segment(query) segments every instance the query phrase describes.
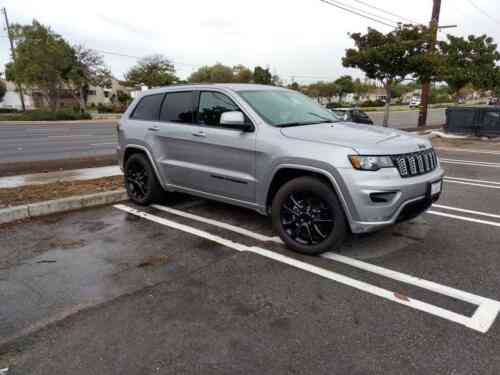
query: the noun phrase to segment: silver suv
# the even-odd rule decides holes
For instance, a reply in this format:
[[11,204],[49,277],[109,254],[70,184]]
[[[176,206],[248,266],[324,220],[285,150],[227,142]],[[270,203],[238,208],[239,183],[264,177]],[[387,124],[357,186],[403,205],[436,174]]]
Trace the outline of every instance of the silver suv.
[[166,192],[183,192],[252,209],[272,217],[273,227],[290,249],[307,254],[316,254],[339,247],[347,234],[373,231],[416,216],[425,211],[440,196],[443,173],[438,158],[429,141],[392,129],[342,122],[329,111],[298,92],[271,86],[238,84],[174,86],[147,91],[133,101],[119,123],[119,160],[125,175],[125,183],[130,199],[137,204],[146,205],[162,198]]

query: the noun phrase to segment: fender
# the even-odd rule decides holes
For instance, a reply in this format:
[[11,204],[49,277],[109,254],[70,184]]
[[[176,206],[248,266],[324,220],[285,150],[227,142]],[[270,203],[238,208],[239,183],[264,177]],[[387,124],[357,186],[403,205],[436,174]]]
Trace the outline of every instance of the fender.
[[322,168],[301,164],[286,163],[280,164],[273,169],[271,176],[266,183],[265,198],[263,206],[265,208],[271,183],[278,172],[283,169],[294,169],[312,172],[320,174],[327,178],[331,183],[337,196],[338,196],[345,213],[347,219],[350,224],[354,221],[353,213],[355,213],[355,209],[351,197],[344,193],[346,189],[340,177],[336,177],[329,171]]
[[127,150],[130,149],[137,149],[143,151],[146,155],[149,160],[149,161],[152,166],[155,173],[155,175],[161,186],[166,190],[168,190],[167,184],[165,184],[163,180],[156,164],[149,150],[145,147],[140,145],[134,144],[127,144],[123,153],[123,155],[125,155]]

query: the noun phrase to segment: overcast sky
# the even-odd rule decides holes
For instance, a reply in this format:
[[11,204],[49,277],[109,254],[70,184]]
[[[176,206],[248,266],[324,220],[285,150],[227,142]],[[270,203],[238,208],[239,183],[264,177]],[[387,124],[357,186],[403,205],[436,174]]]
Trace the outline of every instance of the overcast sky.
[[[229,65],[243,64],[253,68],[257,65],[267,66],[286,80],[294,79],[304,83],[312,81],[333,79],[342,74],[362,75],[357,71],[343,68],[340,62],[345,50],[353,45],[347,33],[365,31],[368,26],[384,31],[390,31],[388,27],[346,12],[316,0],[146,0],[132,2],[113,0],[58,1],[53,0],[1,0],[0,5],[6,6],[11,23],[29,23],[34,18],[47,25],[73,43],[81,43],[90,48],[133,56],[161,53],[173,60],[180,76],[184,78],[199,66],[219,62]],[[457,35],[478,34],[487,33],[500,42],[500,0],[443,0],[441,25],[458,24],[458,28],[447,31]],[[420,23],[429,23],[433,0],[363,0],[369,3]],[[127,69],[135,63],[136,58],[104,55],[116,78],[122,78]],[[9,58],[9,46],[5,36],[0,39],[0,64],[5,64]],[[356,0],[337,0],[356,7],[370,11]],[[486,13],[481,13],[471,2]]]

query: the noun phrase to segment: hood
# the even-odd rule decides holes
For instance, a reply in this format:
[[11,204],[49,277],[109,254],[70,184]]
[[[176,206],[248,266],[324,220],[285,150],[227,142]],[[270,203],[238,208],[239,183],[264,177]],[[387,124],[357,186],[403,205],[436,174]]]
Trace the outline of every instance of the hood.
[[400,130],[370,125],[365,125],[346,122],[341,122],[337,123],[330,123],[291,127],[281,129],[281,133],[287,137],[313,142],[326,143],[351,148],[360,154],[369,155],[384,155],[409,153],[423,150],[432,147],[429,141]]

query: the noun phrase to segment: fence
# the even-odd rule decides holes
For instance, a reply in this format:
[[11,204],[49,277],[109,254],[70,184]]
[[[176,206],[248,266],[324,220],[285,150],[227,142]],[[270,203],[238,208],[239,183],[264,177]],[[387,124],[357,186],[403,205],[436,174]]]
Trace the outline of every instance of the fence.
[[500,107],[493,107],[451,107],[446,110],[446,123],[444,127],[445,131],[452,133],[469,134],[473,134],[477,136],[484,136],[493,137],[500,136]]

